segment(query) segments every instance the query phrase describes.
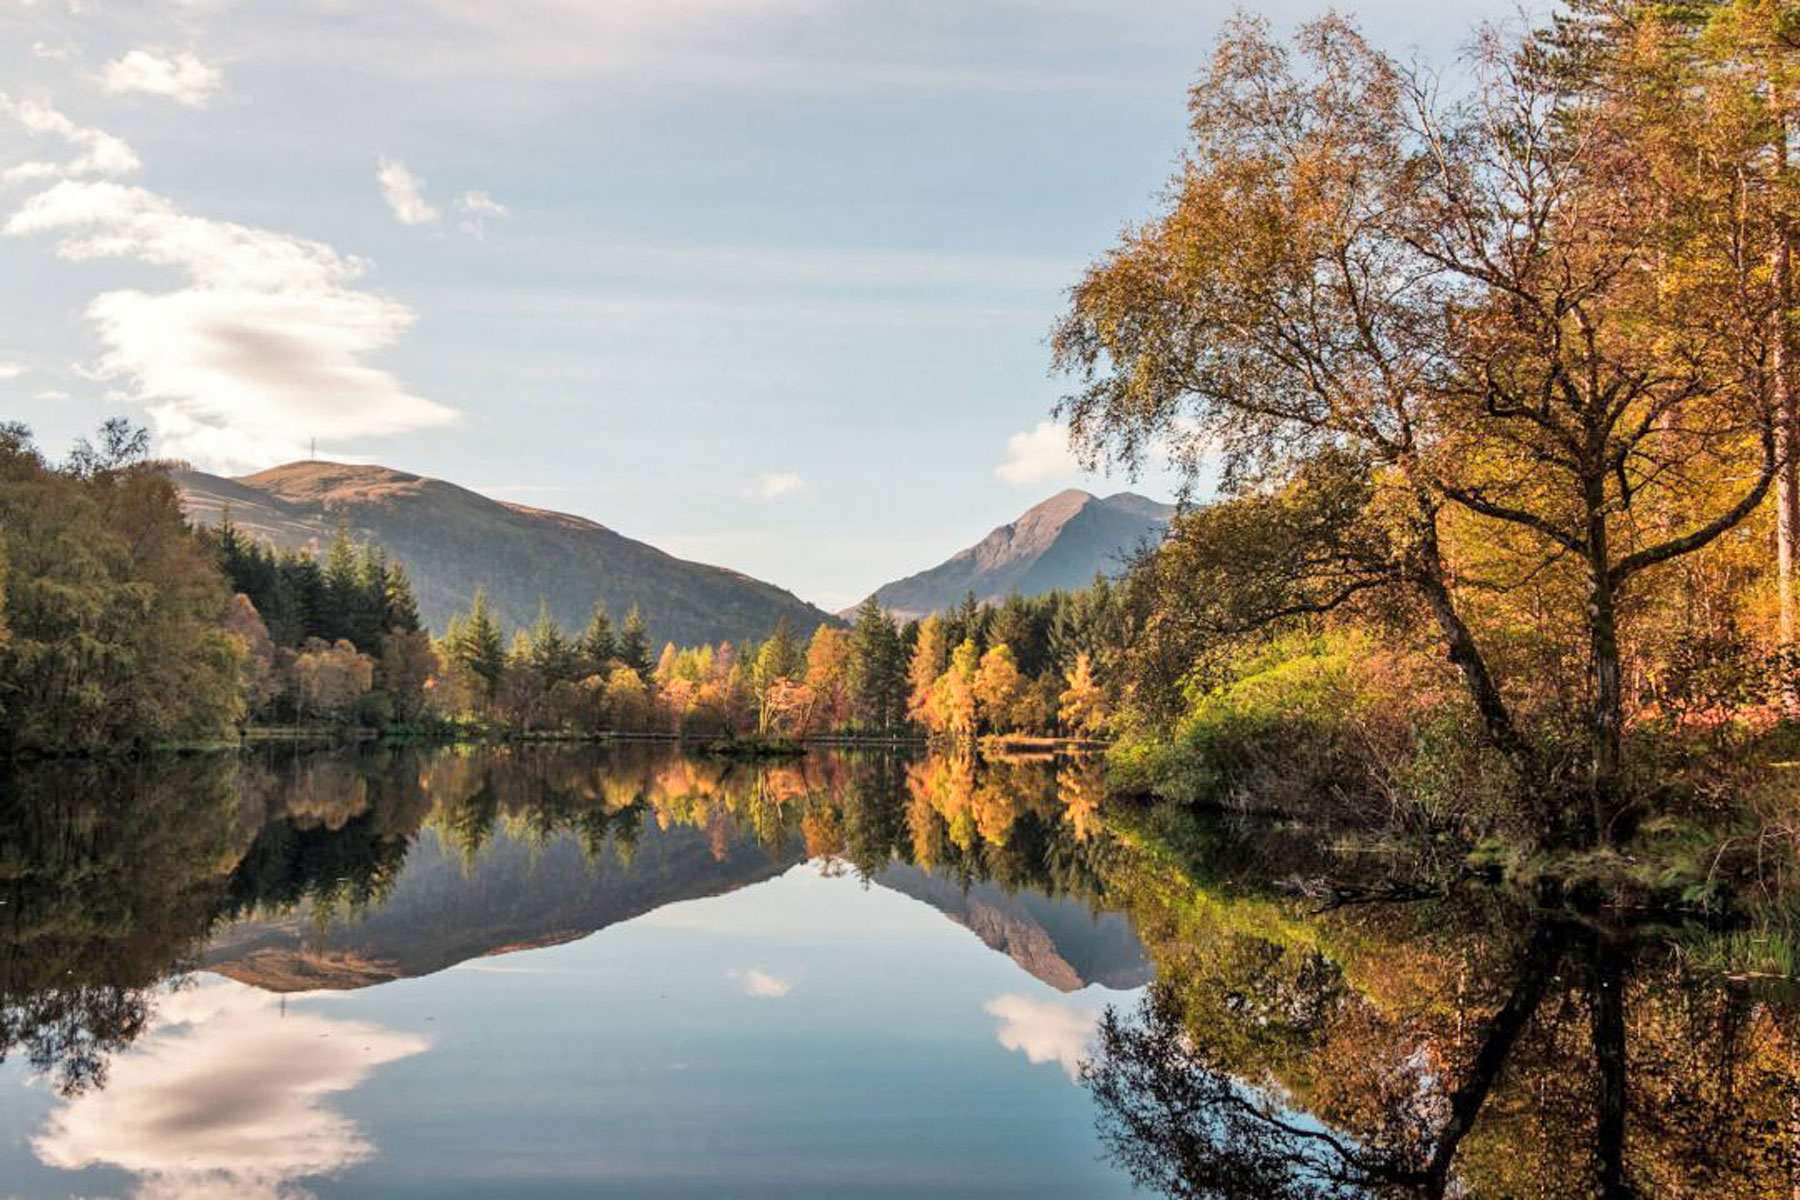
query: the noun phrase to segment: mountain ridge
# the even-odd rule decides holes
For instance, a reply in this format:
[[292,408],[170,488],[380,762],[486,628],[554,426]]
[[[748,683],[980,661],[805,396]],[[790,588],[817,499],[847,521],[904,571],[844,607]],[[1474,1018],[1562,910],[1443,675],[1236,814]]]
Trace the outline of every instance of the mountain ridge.
[[502,501],[450,482],[385,466],[303,461],[233,478],[182,468],[170,471],[190,520],[213,525],[228,508],[234,524],[256,538],[288,548],[323,548],[342,523],[355,537],[372,539],[408,570],[425,623],[440,631],[481,586],[506,624],[523,627],[535,617],[541,597],[558,623],[573,631],[585,625],[595,599],[604,600],[616,623],[635,605],[641,609],[655,639],[692,643],[764,637],[784,615],[801,636],[836,619],[784,589],[728,568],[684,560],[586,517]]
[[1117,574],[1127,556],[1142,543],[1158,541],[1175,511],[1174,507],[1128,491],[1102,497],[1073,487],[1054,494],[937,565],[883,585],[872,594],[882,609],[906,619],[952,608],[971,593],[981,602],[997,602],[1016,592],[1026,596],[1087,586],[1097,574]]

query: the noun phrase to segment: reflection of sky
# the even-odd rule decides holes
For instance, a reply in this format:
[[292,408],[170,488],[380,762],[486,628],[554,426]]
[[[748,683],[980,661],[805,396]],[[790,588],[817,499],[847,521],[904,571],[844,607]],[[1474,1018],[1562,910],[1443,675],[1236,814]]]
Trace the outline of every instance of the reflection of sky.
[[[121,1167],[148,1183],[231,1182],[218,1194],[255,1195],[294,1181],[318,1196],[1128,1196],[1128,1185],[1098,1162],[1088,1096],[1066,1082],[1099,1010],[1113,992],[1056,993],[925,904],[804,866],[761,886],[669,907],[570,944],[478,960],[439,974],[347,994],[290,999],[284,1021],[273,1001],[235,985],[210,984],[171,1003],[216,1005],[218,1014],[182,1026],[167,1005],[159,1029],[113,1065],[113,1084],[101,1096],[60,1103],[9,1062],[0,1077],[0,1194],[41,1195],[130,1191]],[[81,1177],[35,1162],[34,1148],[51,1164],[95,1167]],[[168,1121],[185,1130],[186,1142],[163,1137]],[[357,1033],[320,1038],[329,1024]]]
[[154,1028],[114,1064],[108,1086],[57,1106],[30,1144],[45,1164],[72,1169],[99,1164],[121,1167],[139,1180],[134,1195],[148,1199],[203,1197],[267,1200],[293,1195],[292,1181],[337,1170],[366,1159],[373,1150],[355,1124],[330,1108],[330,1097],[358,1086],[374,1068],[424,1051],[424,1038],[311,1011],[284,1012],[277,998],[224,980],[166,996],[158,1007]]

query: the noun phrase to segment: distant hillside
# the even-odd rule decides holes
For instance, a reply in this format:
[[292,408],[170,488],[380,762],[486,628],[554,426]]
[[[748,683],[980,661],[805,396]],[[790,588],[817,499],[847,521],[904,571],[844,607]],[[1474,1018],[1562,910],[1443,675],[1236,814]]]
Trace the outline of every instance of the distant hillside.
[[955,607],[970,592],[980,601],[998,601],[1015,592],[1028,596],[1090,585],[1096,573],[1117,574],[1127,556],[1142,543],[1158,541],[1174,513],[1174,508],[1128,492],[1102,498],[1072,488],[1055,495],[938,566],[881,587],[873,594],[883,608],[899,616],[914,617]]
[[504,618],[515,626],[531,622],[543,597],[555,619],[573,631],[585,625],[595,599],[604,599],[616,623],[633,605],[640,606],[655,639],[689,643],[766,636],[784,614],[803,636],[831,617],[785,590],[730,570],[681,560],[584,518],[497,501],[449,483],[378,466],[299,462],[232,479],[187,470],[173,473],[191,519],[211,525],[228,505],[234,522],[244,531],[286,547],[323,546],[342,522],[359,538],[373,538],[409,571],[425,622],[441,632],[451,615],[465,608],[480,586]]

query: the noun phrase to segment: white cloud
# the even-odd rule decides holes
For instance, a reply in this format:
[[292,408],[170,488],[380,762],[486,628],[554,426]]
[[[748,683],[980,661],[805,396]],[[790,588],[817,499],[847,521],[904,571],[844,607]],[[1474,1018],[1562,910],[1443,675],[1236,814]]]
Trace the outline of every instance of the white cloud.
[[740,982],[745,993],[753,997],[764,998],[779,998],[787,995],[793,988],[793,983],[755,967],[743,972],[732,971],[729,975]]
[[222,75],[218,68],[208,65],[192,54],[185,52],[169,55],[139,47],[107,63],[100,74],[101,88],[110,93],[141,93],[166,97],[190,107],[199,107],[208,102],[222,85]]
[[381,157],[379,161],[377,176],[383,197],[396,217],[404,224],[414,226],[435,223],[439,217],[438,211],[424,199],[422,182],[402,161]]
[[483,190],[468,190],[459,198],[458,205],[463,212],[474,216],[502,218],[509,215],[509,210]]
[[1054,1001],[1038,1000],[1015,994],[1005,994],[992,999],[984,1006],[987,1013],[999,1019],[996,1035],[1001,1046],[1008,1050],[1023,1053],[1032,1064],[1058,1063],[1073,1081],[1078,1078],[1081,1064],[1088,1056],[1099,1014],[1091,1009],[1071,1007]]
[[801,498],[810,494],[810,484],[797,474],[787,472],[761,473],[744,489],[744,497],[766,502]]
[[145,189],[110,182],[65,180],[29,198],[0,228],[6,236],[51,235],[61,258],[76,261],[123,259],[170,269],[185,277],[185,285],[160,293],[126,289],[101,293],[86,308],[105,350],[93,374],[124,387],[127,397],[145,405],[164,452],[218,468],[251,467],[301,455],[310,438],[338,441],[445,424],[455,419],[454,411],[408,392],[394,377],[365,360],[394,342],[413,320],[412,311],[396,301],[354,287],[366,264],[314,240],[192,215]]
[[426,1039],[363,1022],[330,1018],[290,1006],[284,1014],[278,998],[229,982],[169,994],[156,1013],[152,1027],[129,1051],[111,1060],[108,1086],[85,1093],[53,1110],[31,1144],[41,1162],[67,1171],[105,1165],[137,1176],[137,1200],[192,1197],[286,1200],[301,1194],[292,1183],[366,1160],[374,1150],[355,1123],[326,1105],[329,1096],[356,1088],[375,1068],[426,1051]]
[[19,378],[27,373],[28,368],[23,364],[15,362],[0,360],[0,381],[7,381]]
[[464,215],[458,226],[461,231],[481,238],[485,233],[487,219],[504,219],[510,215],[508,208],[484,191],[472,189],[464,192],[457,200],[457,207]]
[[126,175],[136,171],[141,164],[137,156],[123,140],[97,129],[78,125],[56,109],[34,101],[16,101],[0,92],[0,116],[10,116],[32,136],[52,135],[62,139],[78,151],[76,157],[65,162],[28,161],[8,167],[0,176],[8,182],[28,182],[62,178]]
[[1079,464],[1069,446],[1067,430],[1055,422],[1047,420],[1039,423],[1033,430],[1012,435],[1007,442],[1005,459],[995,469],[994,474],[1003,481],[1015,485],[1033,484],[1063,478],[1080,472]]

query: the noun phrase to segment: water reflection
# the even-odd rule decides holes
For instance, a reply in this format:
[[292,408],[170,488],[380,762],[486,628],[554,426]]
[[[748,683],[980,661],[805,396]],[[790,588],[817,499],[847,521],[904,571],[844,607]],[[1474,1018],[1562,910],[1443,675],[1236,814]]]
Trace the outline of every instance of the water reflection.
[[[0,794],[0,1056],[25,1060],[59,1097],[18,1130],[42,1167],[125,1171],[146,1195],[283,1195],[374,1164],[392,1101],[354,1117],[352,1100],[416,1069],[438,1073],[434,1097],[471,1069],[425,1021],[321,1009],[320,992],[400,997],[397,981],[501,975],[492,1018],[516,1038],[544,1021],[546,1055],[621,1054],[586,987],[608,995],[606,1011],[647,1004],[633,1028],[668,1040],[654,1070],[696,1076],[686,1091],[628,1076],[647,1112],[612,1113],[613,1124],[671,1119],[658,1105],[722,1104],[721,1063],[755,1061],[733,1083],[758,1119],[795,1123],[757,1093],[795,1060],[770,1029],[816,1040],[817,1090],[860,1076],[890,1104],[932,1093],[918,1061],[872,1056],[875,1038],[913,1047],[955,1027],[987,1045],[991,1085],[1087,1096],[1117,1177],[1172,1196],[1765,1196],[1794,1194],[1800,1139],[1796,1006],[1785,990],[1721,973],[1707,931],[1646,930],[1540,913],[1492,888],[1421,886],[1416,864],[1348,865],[1319,834],[1104,803],[1102,771],[1094,760],[828,754],[767,766],[686,758],[666,748],[513,748],[195,758],[112,768],[46,766],[12,776]],[[1022,1125],[954,1167],[967,1195],[994,1194],[1001,1167],[1094,1155],[1048,1125]],[[829,1169],[818,1128],[812,1149],[761,1164],[773,1195],[818,1157],[819,1195],[874,1185],[853,1172],[879,1146],[900,1155],[891,1131],[846,1132]],[[860,946],[832,887],[888,898],[883,913],[923,912],[958,941],[902,950],[902,924],[872,927]],[[706,1189],[689,1171],[750,1169],[638,1138],[641,1178]],[[454,1116],[501,1170],[504,1146],[549,1133],[488,1130],[509,1104],[474,1088]],[[630,926],[640,958],[556,966],[532,955]],[[1062,1165],[1013,1190],[1084,1195],[1108,1190]],[[893,1192],[947,1191],[946,1176],[889,1169]],[[587,1183],[577,1138],[540,1148]],[[715,993],[736,1003],[681,1017],[678,1001]],[[1108,993],[1150,983],[1141,1003],[1108,1012]],[[394,1150],[400,1178],[429,1172],[426,1156]],[[599,1102],[586,1094],[550,1108],[574,1121]],[[1009,972],[998,980],[957,957],[967,951]],[[913,1151],[909,1171],[952,1170]],[[939,1011],[955,976],[961,1010]],[[467,997],[469,984],[444,985],[432,997]],[[1024,1113],[1017,1089],[989,1097]]]
[[1668,933],[1535,913],[1491,892],[1453,889],[1408,903],[1356,904],[1320,909],[1250,886],[1223,844],[1200,835],[1177,860],[1135,863],[1121,888],[1157,963],[1158,979],[1135,1013],[1109,1012],[1100,1028],[1100,1051],[1084,1071],[1110,1157],[1142,1186],[1168,1195],[1220,1197],[1503,1196],[1789,1196],[1800,1181],[1800,1081],[1794,1009],[1783,994],[1692,969]]
[[357,1125],[330,1107],[330,1097],[357,1087],[375,1068],[424,1051],[429,1043],[419,1036],[304,1011],[285,1012],[275,997],[233,984],[216,983],[173,993],[157,1006],[155,1018],[132,1054],[119,1058],[105,1090],[88,1090],[55,1109],[31,1144],[41,1162],[71,1171],[101,1164],[123,1169],[140,1180],[134,1195],[144,1200],[203,1197],[267,1200],[293,1195],[290,1184],[307,1177],[330,1173],[368,1158],[374,1149]]

